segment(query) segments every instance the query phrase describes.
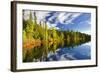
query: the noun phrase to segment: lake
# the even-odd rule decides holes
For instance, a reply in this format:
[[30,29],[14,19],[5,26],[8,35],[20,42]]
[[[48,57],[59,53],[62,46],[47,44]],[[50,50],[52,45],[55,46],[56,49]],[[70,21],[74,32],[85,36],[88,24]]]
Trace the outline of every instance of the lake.
[[66,44],[66,42],[56,43],[52,43],[54,42],[47,44],[42,44],[38,46],[34,46],[33,48],[27,49],[23,49],[23,62],[39,62],[54,61],[60,61],[75,60],[84,60],[91,59],[91,42],[88,42],[76,44],[70,43],[69,45],[68,41]]

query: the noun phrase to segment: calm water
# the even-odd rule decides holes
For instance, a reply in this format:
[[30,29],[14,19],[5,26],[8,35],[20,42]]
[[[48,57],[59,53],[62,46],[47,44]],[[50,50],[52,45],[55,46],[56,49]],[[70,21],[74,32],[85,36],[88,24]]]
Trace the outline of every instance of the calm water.
[[33,62],[48,61],[57,61],[72,60],[78,60],[91,59],[91,46],[90,48],[91,44],[90,42],[86,42],[88,43],[75,44],[77,45],[70,43],[72,44],[67,44],[67,45],[64,43],[60,44],[62,43],[59,44],[55,43],[51,43],[43,45],[41,43],[41,46],[36,46],[30,49],[24,50],[23,51],[23,56],[24,54],[23,58],[23,62]]

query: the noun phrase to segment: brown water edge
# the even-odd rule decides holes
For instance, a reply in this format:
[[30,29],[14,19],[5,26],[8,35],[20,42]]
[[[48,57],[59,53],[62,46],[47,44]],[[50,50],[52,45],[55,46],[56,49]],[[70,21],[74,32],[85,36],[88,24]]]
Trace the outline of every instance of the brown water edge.
[[49,44],[52,43],[50,44],[54,43],[58,43],[59,41],[55,39],[56,40],[51,41],[45,40],[37,40],[39,39],[35,40],[34,39],[32,40],[28,40],[23,42],[23,49],[30,49],[34,47],[44,45]]

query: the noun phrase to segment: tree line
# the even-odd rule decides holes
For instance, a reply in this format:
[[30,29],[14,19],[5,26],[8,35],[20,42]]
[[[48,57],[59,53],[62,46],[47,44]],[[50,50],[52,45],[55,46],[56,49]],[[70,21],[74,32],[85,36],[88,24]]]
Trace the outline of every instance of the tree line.
[[[53,27],[52,29],[48,29],[48,28],[47,24],[45,20],[43,21],[39,21],[41,22],[37,23],[37,19],[36,12],[34,11],[33,15],[31,11],[29,15],[29,19],[26,19],[28,20],[23,19],[23,42],[32,41],[33,39],[34,42],[37,41],[37,40],[41,42],[41,41],[44,42],[52,42],[56,43],[62,41],[66,41],[68,44],[70,42],[77,43],[89,41],[91,40],[91,36],[87,34],[76,31],[68,30],[64,31],[58,30]],[[34,20],[33,18],[34,16]]]

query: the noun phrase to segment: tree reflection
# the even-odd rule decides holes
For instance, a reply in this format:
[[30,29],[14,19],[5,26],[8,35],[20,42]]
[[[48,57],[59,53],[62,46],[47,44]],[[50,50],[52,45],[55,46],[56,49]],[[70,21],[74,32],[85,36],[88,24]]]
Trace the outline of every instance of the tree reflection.
[[85,41],[78,41],[80,40],[75,41],[74,39],[74,41],[70,40],[72,41],[68,40],[63,40],[59,42],[54,42],[42,43],[38,45],[34,45],[33,48],[31,48],[23,49],[23,62],[34,62],[47,61],[48,55],[50,53],[55,54],[57,49],[60,48],[70,48],[68,49],[76,47],[84,43],[89,42],[89,40]]

